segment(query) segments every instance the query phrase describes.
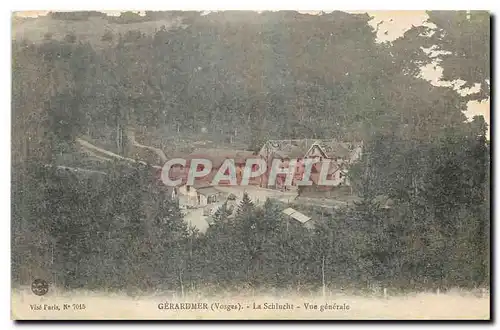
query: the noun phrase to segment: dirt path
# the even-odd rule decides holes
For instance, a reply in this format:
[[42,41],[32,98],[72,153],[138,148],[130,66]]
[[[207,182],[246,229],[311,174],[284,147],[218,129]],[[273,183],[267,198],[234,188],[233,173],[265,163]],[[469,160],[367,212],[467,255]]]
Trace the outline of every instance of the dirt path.
[[143,161],[137,160],[121,156],[114,153],[98,147],[82,139],[78,138],[76,138],[76,142],[80,144],[83,148],[90,149],[95,155],[95,153],[103,155],[117,159],[123,160],[135,163],[140,163],[146,165],[148,164]]

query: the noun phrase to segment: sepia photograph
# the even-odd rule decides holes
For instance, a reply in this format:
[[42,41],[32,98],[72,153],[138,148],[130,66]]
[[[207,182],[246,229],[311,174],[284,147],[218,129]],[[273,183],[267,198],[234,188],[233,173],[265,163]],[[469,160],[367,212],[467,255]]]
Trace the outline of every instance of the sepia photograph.
[[490,54],[492,14],[486,10],[378,10],[277,10],[11,11],[10,272],[11,320],[490,320],[491,230]]

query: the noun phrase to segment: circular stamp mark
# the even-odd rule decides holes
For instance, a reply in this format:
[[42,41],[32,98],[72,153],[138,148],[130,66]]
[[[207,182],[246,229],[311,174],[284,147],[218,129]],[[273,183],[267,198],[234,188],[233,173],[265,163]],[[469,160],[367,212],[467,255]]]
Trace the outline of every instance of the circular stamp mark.
[[44,295],[48,292],[49,288],[47,281],[40,279],[35,279],[32,283],[31,289],[34,294],[39,296],[43,296]]

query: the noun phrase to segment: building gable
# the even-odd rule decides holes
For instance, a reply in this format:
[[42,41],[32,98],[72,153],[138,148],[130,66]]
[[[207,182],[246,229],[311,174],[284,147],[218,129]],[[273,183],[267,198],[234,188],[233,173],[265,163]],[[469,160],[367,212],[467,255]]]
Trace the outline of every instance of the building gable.
[[328,157],[320,145],[315,143],[316,144],[313,144],[305,154],[304,157],[314,158],[317,157],[328,158]]
[[346,159],[354,159],[359,158],[362,147],[362,142],[343,142],[332,139],[332,140],[297,139],[299,140],[269,140],[264,144],[259,153],[263,158],[270,158],[277,156],[291,158],[296,158],[316,156],[333,159],[341,158]]

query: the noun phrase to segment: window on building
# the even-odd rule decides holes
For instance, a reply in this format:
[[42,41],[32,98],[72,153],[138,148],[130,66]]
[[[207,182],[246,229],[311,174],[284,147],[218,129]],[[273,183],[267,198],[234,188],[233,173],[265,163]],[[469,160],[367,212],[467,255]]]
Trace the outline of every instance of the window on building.
[[190,192],[190,187],[188,184],[186,187],[186,191],[189,192]]

